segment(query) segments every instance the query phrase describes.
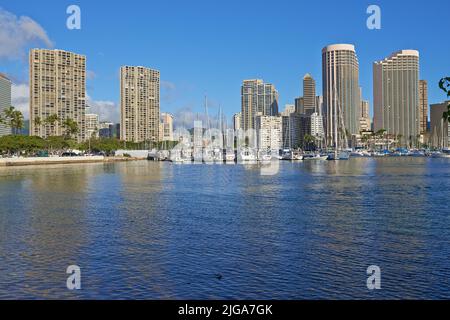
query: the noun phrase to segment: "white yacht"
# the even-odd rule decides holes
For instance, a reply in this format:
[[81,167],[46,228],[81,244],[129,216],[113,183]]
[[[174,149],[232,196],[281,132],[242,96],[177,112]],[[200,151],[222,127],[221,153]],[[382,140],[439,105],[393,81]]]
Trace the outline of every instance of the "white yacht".
[[323,161],[328,159],[328,155],[314,154],[304,154],[303,156],[303,160],[307,161],[314,160]]
[[219,148],[214,148],[212,152],[212,157],[214,162],[223,162],[224,160],[223,154],[223,150]]
[[248,148],[243,148],[240,153],[239,156],[239,160],[245,162],[252,162],[257,161],[257,157],[254,151]]
[[226,163],[234,163],[236,159],[235,153],[234,150],[225,150],[224,158]]
[[180,150],[176,150],[178,151],[171,151],[169,160],[174,163],[182,163],[186,162],[186,160],[182,155]]
[[202,159],[204,163],[213,163],[214,161],[213,153],[211,149],[207,148],[204,148],[203,151]]
[[281,159],[284,160],[293,160],[293,153],[291,149],[284,149],[282,150]]
[[260,150],[258,153],[258,161],[264,162],[268,162],[272,160],[272,152],[269,150]]
[[371,157],[371,155],[368,151],[359,149],[359,150],[352,151],[350,154],[351,157]]

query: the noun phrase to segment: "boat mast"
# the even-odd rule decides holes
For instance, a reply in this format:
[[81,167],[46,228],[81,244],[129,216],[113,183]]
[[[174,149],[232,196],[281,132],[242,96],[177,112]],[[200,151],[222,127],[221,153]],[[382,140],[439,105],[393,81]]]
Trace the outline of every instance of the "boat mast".
[[337,102],[336,81],[336,64],[334,67],[334,79],[333,84],[334,88],[333,107],[333,115],[334,135],[334,144],[335,144],[334,148],[335,160],[337,159],[338,150],[338,138],[337,119]]

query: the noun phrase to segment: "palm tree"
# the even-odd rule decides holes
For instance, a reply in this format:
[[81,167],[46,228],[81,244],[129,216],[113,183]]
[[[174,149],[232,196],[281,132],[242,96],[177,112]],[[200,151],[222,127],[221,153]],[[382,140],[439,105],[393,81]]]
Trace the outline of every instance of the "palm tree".
[[18,110],[14,110],[12,117],[11,126],[13,130],[13,134],[17,135],[23,128],[24,126],[24,117],[22,113]]
[[[440,89],[444,91],[447,95],[447,97],[450,97],[450,77],[444,77],[439,81],[439,85]],[[449,103],[447,112],[444,112],[443,115],[443,119],[446,121],[450,122],[450,105]]]
[[68,118],[69,119],[64,120],[62,124],[62,127],[65,128],[65,134],[67,138],[72,138],[73,135],[75,135],[79,132],[79,128],[77,123],[72,119]]
[[362,135],[361,139],[361,143],[362,142],[365,149],[368,149],[369,135],[365,134],[367,135]]
[[39,126],[38,127],[42,125],[43,121],[42,121],[41,117],[37,116],[34,120],[34,122],[33,120],[35,126]]
[[60,121],[59,117],[55,114],[53,114],[49,116],[44,120],[44,122],[46,125],[50,125],[51,129],[51,135],[54,136],[55,134],[55,128],[56,124]]
[[24,127],[24,118],[22,113],[18,110],[16,110],[12,105],[4,110],[4,116],[0,116],[0,124],[2,124],[6,125],[12,129],[14,135],[18,134],[20,130]]
[[311,147],[312,147],[315,141],[315,138],[312,136],[308,134],[307,133],[304,137],[303,141],[304,143],[304,149],[308,149],[308,151],[311,151]]

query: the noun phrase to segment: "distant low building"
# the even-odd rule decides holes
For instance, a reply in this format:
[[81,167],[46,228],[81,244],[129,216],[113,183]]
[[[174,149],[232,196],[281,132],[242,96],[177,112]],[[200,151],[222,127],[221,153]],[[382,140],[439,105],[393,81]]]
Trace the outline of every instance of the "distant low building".
[[323,123],[323,116],[316,112],[311,115],[311,136],[312,136],[318,139],[323,139],[325,136],[324,128]]
[[173,119],[174,121],[173,115],[172,115],[168,113],[161,113],[161,119],[159,137],[160,135],[160,141],[174,141],[173,132]]
[[370,110],[370,106],[369,101],[363,100],[361,100],[361,104],[360,123],[360,131],[362,132],[371,131],[371,127]]
[[242,112],[241,112],[234,114],[233,119],[233,126],[235,131],[236,131],[242,128]]
[[99,136],[99,116],[100,115],[96,114],[89,113],[85,115],[86,131],[87,138],[98,138]]
[[291,104],[287,104],[286,103],[285,108],[283,112],[281,112],[281,116],[288,116],[293,113],[294,113],[296,109],[295,110],[295,105]]
[[114,137],[115,127],[114,123],[108,122],[100,122],[99,127],[99,137],[104,138],[112,138]]

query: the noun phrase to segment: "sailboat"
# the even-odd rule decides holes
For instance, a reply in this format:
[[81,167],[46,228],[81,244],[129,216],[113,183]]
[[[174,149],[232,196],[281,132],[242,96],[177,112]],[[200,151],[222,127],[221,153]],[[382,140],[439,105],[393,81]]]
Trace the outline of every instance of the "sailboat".
[[[343,120],[343,113],[340,107],[340,101],[337,96],[337,91],[334,83],[334,94],[333,115],[334,139],[334,151],[328,155],[328,160],[349,160],[350,156],[350,152],[342,147],[340,143],[340,136],[339,132],[342,131],[341,134],[342,135],[346,145],[347,143],[347,138],[345,130],[345,124]],[[341,130],[338,130],[338,117],[339,115],[340,125]]]

